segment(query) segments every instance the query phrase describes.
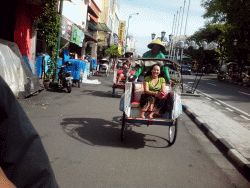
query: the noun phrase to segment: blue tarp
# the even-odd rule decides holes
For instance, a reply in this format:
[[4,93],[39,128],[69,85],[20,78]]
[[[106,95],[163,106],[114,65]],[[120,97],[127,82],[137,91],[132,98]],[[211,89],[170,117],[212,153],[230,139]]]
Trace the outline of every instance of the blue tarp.
[[71,72],[72,76],[74,80],[80,80],[80,73],[83,72],[84,72],[86,65],[87,64],[83,61],[75,59],[70,59],[66,62],[70,62],[70,65],[66,67],[66,69],[64,70]]
[[35,74],[40,78],[42,78],[42,74],[43,66],[42,68],[43,62],[43,57],[45,62],[45,68],[44,66],[45,70],[45,74],[48,70],[49,66],[48,67],[50,60],[50,56],[46,54],[47,55],[41,55],[37,56],[36,60],[35,69]]
[[83,73],[86,67],[86,62],[82,60],[75,59],[71,59],[69,55],[69,51],[68,50],[64,50],[64,55],[63,55],[64,57],[63,64],[67,62],[70,62],[71,65],[66,68],[66,71],[70,71],[72,75],[74,81],[75,80],[80,80],[80,75],[82,71]]
[[96,70],[97,66],[97,62],[96,58],[91,58],[91,63],[90,61],[92,70]]

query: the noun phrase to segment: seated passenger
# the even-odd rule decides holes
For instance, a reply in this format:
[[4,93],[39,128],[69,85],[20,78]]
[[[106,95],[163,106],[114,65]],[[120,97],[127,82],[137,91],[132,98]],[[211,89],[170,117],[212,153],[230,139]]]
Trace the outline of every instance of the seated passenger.
[[[148,43],[148,48],[151,49],[143,54],[143,58],[148,58],[161,59],[165,59],[165,55],[161,52],[165,50],[165,47],[162,42],[158,39],[155,39],[157,40],[153,40],[149,45]],[[145,72],[147,72],[149,67],[143,65],[138,69],[134,75],[134,79],[140,78],[138,77]],[[164,74],[165,75],[163,75],[167,82],[168,83],[170,83],[170,79],[169,70],[167,66],[163,65],[161,67]]]
[[156,64],[152,66],[151,67],[148,73],[150,75],[146,75],[144,81],[144,94],[142,94],[140,101],[140,108],[141,106],[140,116],[141,118],[145,118],[145,112],[149,111],[149,115],[148,118],[153,118],[154,114],[158,114],[161,109],[164,105],[166,101],[162,98],[167,94],[165,93],[166,89],[166,83],[165,79],[162,75],[160,65]]
[[129,68],[128,64],[125,62],[124,61],[122,68],[122,69],[117,71],[117,84],[118,84],[122,81],[126,80],[126,76],[128,72]]

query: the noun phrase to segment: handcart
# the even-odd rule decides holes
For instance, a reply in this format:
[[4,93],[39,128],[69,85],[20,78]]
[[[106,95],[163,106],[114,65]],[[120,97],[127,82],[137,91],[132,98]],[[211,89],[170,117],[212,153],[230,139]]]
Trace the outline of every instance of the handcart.
[[[125,84],[128,80],[129,82],[129,77],[133,76],[133,75],[135,72],[135,64],[134,60],[133,62],[128,61],[128,58],[119,58],[117,62],[114,66],[113,77],[112,94],[113,98],[116,94],[116,89],[120,89],[124,91],[125,89]],[[123,64],[127,64],[128,69],[125,72],[123,69]],[[118,76],[121,74],[122,74],[125,76],[121,79],[123,80],[118,81]]]
[[169,91],[168,95],[169,99],[167,100],[172,100],[172,107],[167,111],[159,117],[151,119],[145,118],[139,118],[140,108],[140,103],[139,103],[141,95],[144,91],[143,82],[126,82],[125,87],[125,92],[121,100],[120,105],[120,109],[123,113],[122,118],[121,137],[121,141],[124,141],[126,132],[129,126],[136,123],[150,125],[162,125],[168,127],[168,140],[169,146],[173,145],[176,141],[178,124],[178,118],[182,111],[182,107],[180,95],[180,78],[179,74],[180,70],[179,65],[167,59],[140,59],[140,60],[144,66],[151,65],[161,62],[164,66],[168,66],[170,70],[171,74],[171,80],[174,80],[175,84],[173,84]]
[[84,71],[86,66],[86,62],[82,60],[78,59],[72,59],[69,54],[70,54],[68,50],[64,50],[63,55],[64,56],[63,59],[63,66],[66,63],[70,62],[70,66],[67,67],[67,71],[70,71],[72,75],[73,79],[74,80],[72,80],[74,84],[77,84],[77,87],[81,87],[82,78],[82,74]]
[[110,71],[110,67],[109,60],[105,58],[101,59],[100,59],[98,64],[97,67],[97,73],[98,75],[103,74],[107,76],[109,76]]

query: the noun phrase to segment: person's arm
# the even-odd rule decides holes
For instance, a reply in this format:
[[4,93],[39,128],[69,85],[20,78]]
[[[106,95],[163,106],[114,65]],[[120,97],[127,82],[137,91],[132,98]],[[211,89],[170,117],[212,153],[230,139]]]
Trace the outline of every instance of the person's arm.
[[0,168],[0,187],[3,188],[16,188],[16,187],[7,177],[1,167]]
[[164,75],[167,80],[166,81],[170,83],[170,79],[171,81],[168,67],[164,66],[163,69]]
[[143,68],[141,67],[139,67],[136,71],[135,75],[134,73],[134,78],[138,78],[142,72]]
[[166,92],[166,84],[165,80],[162,84],[161,91],[162,92]]

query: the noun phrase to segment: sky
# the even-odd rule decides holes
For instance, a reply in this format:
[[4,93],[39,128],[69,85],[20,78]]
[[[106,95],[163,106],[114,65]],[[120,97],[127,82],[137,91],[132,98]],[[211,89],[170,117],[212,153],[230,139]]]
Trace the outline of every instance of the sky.
[[[184,35],[185,26],[187,14],[188,4],[189,0],[186,0],[186,6],[185,4],[184,15],[183,10],[179,11],[181,6],[184,7],[184,0],[120,0],[120,9],[119,16],[120,20],[124,20],[127,22],[128,18],[130,14],[139,13],[139,15],[132,15],[132,16],[129,22],[129,35],[133,35],[136,41],[136,45],[137,53],[141,55],[146,51],[150,49],[147,48],[147,44],[151,42],[151,33],[156,33],[156,37],[160,36],[163,29],[166,33],[166,37],[168,38],[168,35],[172,33],[174,17],[177,13],[177,11],[181,12],[178,35]],[[205,19],[201,17],[205,11],[201,6],[201,0],[190,0],[190,5],[187,23],[186,30],[186,36],[192,35],[196,31],[197,31],[205,25]],[[183,19],[182,30],[180,30],[181,26],[181,22],[182,14],[183,14]]]

